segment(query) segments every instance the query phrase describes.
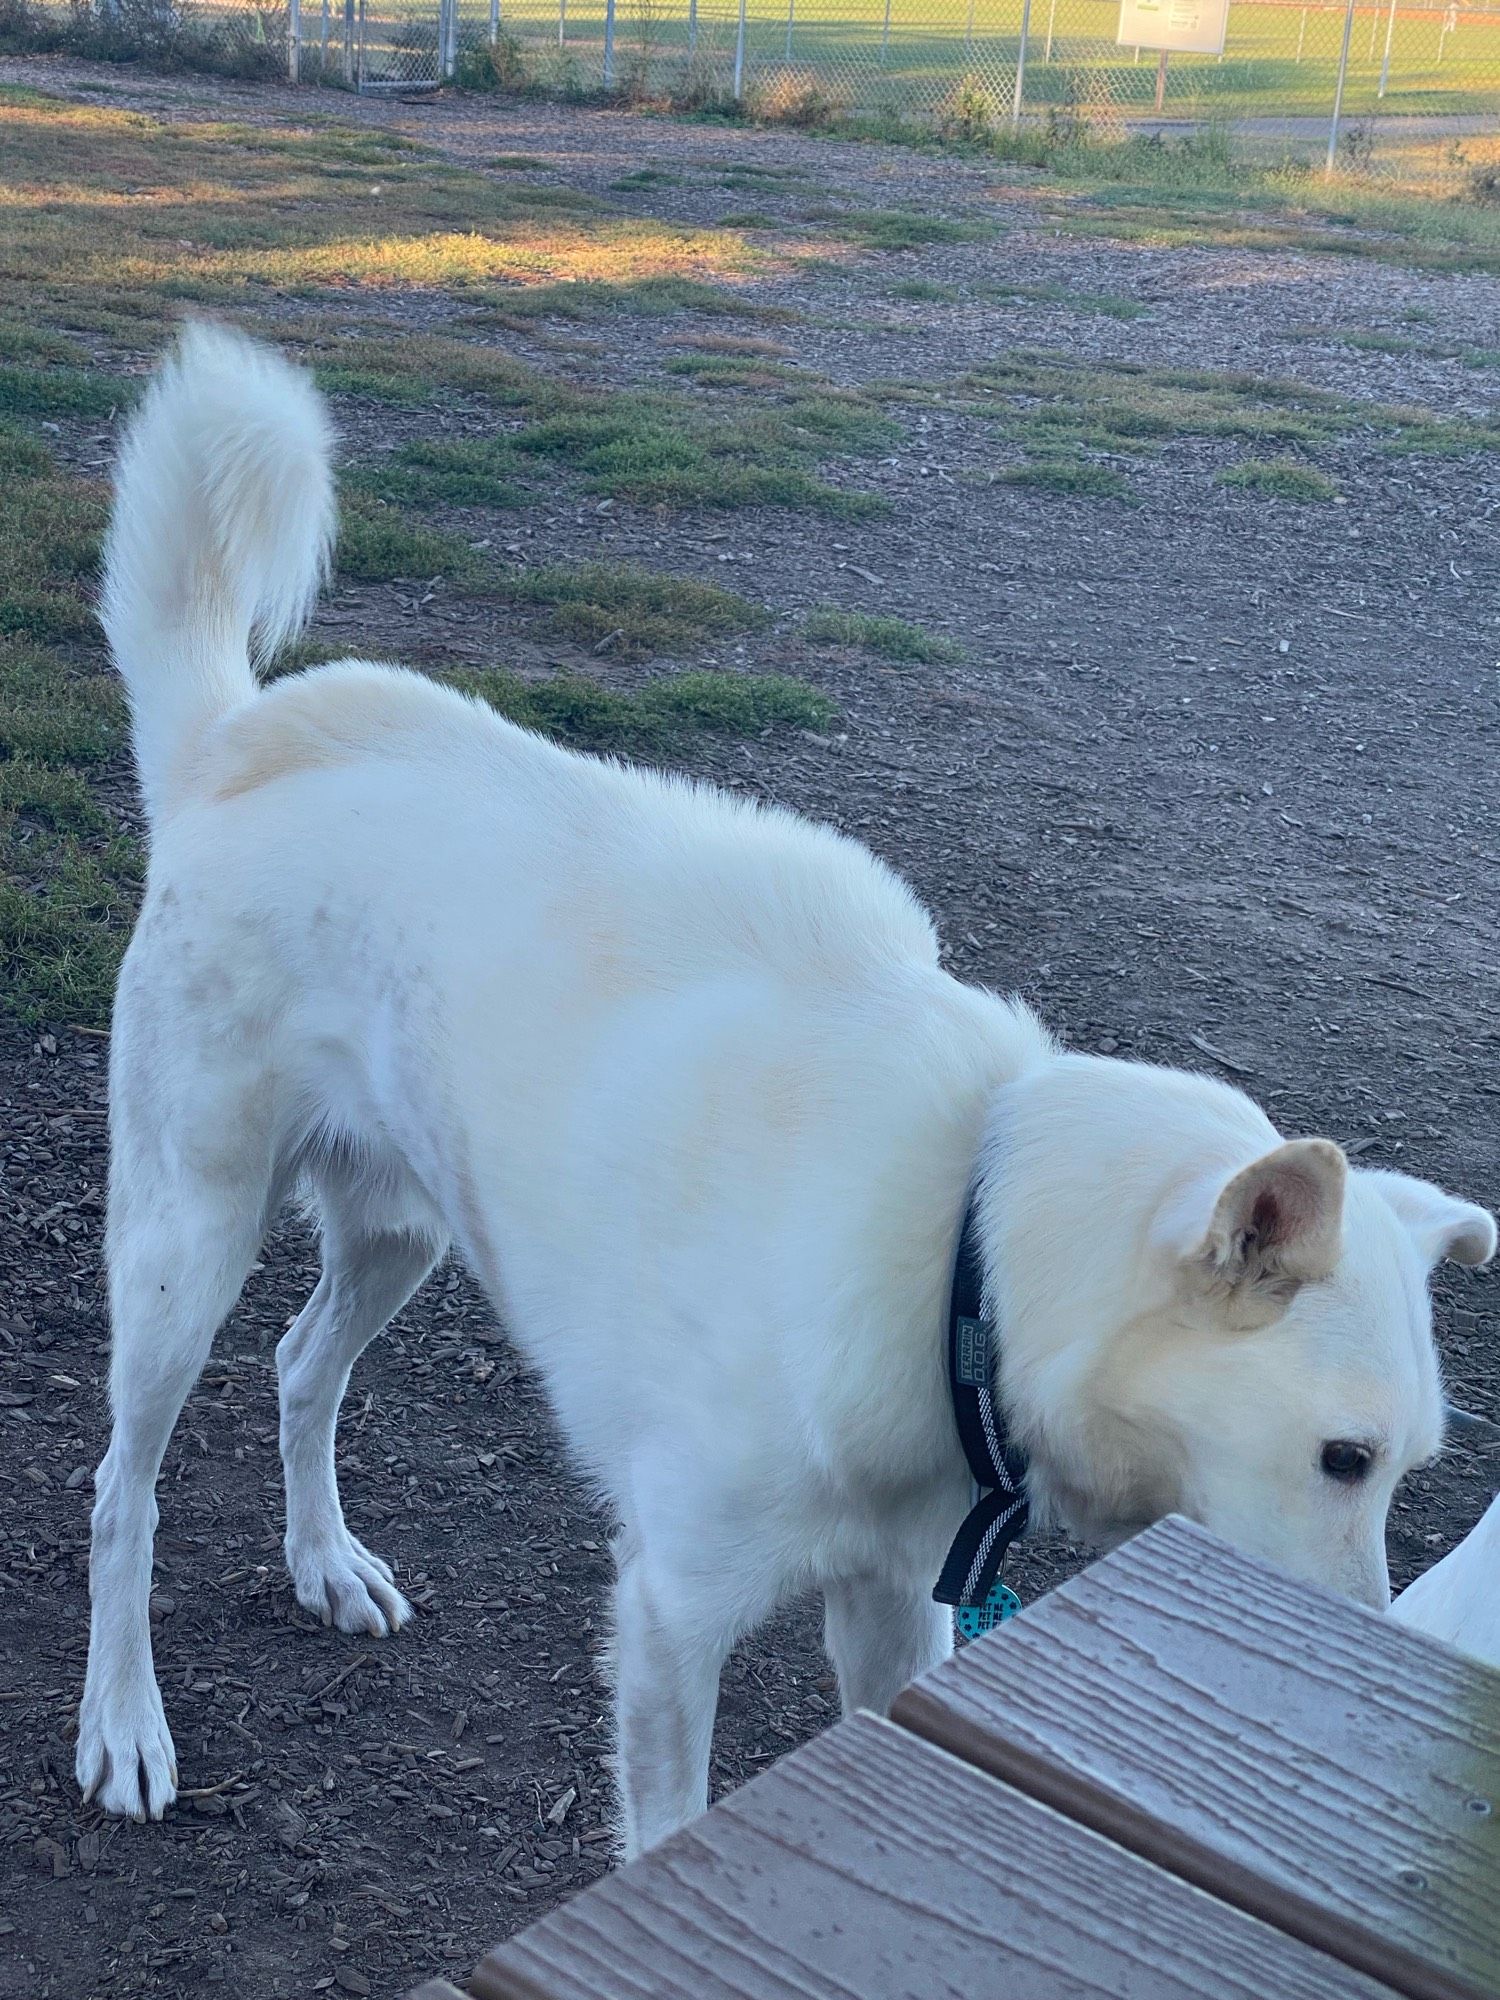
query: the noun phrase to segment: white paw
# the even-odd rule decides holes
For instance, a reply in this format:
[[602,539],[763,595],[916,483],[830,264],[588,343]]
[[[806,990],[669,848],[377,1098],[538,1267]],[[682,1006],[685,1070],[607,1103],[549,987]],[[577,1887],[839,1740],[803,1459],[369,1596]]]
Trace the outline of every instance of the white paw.
[[390,1567],[346,1532],[340,1541],[314,1547],[286,1548],[287,1561],[298,1602],[326,1624],[347,1632],[385,1638],[399,1629],[412,1615],[411,1606],[395,1586]]
[[133,1818],[159,1820],[175,1797],[178,1774],[174,1746],[154,1679],[147,1686],[113,1697],[99,1696],[86,1687],[81,1709],[75,1771],[82,1793],[110,1813]]

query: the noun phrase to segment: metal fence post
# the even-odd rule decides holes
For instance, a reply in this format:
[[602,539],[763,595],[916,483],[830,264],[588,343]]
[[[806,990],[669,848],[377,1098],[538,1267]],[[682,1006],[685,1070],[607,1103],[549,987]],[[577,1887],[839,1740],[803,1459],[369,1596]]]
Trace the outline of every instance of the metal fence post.
[[1301,14],[1296,59],[1297,64],[1302,62],[1307,22],[1308,10],[1304,5]]
[[1326,163],[1326,177],[1331,178],[1335,172],[1342,103],[1348,67],[1350,45],[1354,20],[1355,0],[1346,0],[1346,13],[1337,73],[1335,96],[1331,120]]
[[356,83],[355,54],[355,36],[356,0],[344,0],[344,37],[343,62],[344,80],[347,86],[354,87]]
[[457,0],[440,0],[439,15],[439,83],[451,80],[456,73],[457,42]]
[[793,54],[793,36],[795,9],[795,0],[788,0],[788,10],[785,43],[785,60],[790,62]]
[[882,68],[887,64],[890,36],[892,0],[885,0],[881,47],[881,60]]
[[1159,52],[1159,56],[1155,86],[1154,111],[1159,114],[1164,110],[1168,69],[1169,52],[1164,49]]
[[1050,4],[1044,58],[1044,65],[1050,65],[1052,60],[1057,0],[1050,0]]
[[733,79],[733,96],[736,103],[743,100],[743,92],[746,36],[746,10],[747,0],[739,0]]
[[614,44],[615,34],[616,0],[606,0],[605,11],[602,82],[606,89],[612,88],[614,80]]
[[301,0],[289,0],[287,35],[288,79],[293,84],[300,82],[301,16]]
[[1019,127],[1023,102],[1026,58],[1032,0],[1023,0],[1022,14],[1011,119],[1012,129]]
[[688,49],[690,56],[696,53],[698,38],[698,15],[697,0],[689,0],[688,19]]
[[1396,0],[1390,1],[1381,73],[1377,93],[1378,99],[1383,99],[1386,95],[1391,65],[1393,39],[1396,14]]
[[566,0],[559,0],[558,31],[558,47],[564,47],[566,38]]
[[498,43],[501,17],[501,0],[490,0],[489,42],[492,47]]

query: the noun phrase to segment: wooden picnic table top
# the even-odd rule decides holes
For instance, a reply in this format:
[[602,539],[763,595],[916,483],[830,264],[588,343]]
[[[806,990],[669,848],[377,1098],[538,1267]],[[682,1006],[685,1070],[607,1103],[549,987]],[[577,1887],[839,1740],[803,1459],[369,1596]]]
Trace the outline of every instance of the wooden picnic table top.
[[1500,1675],[1392,1620],[1296,1582],[1177,1518],[1159,1524],[1041,1600],[990,1644],[969,1647],[901,1694],[892,1712],[903,1725],[1225,1900],[1372,1973],[1413,2000],[1495,2000],[1500,1993]]
[[1012,1993],[1038,2000],[1313,2000],[1389,2000],[1384,1988],[1200,1892],[884,1720],[864,1715],[839,1724],[627,1869],[605,1879],[489,1955],[470,1982],[475,2000],[819,2000],[977,2000]]
[[[1284,2000],[1500,2000],[1500,1677],[1396,1623],[1301,1585],[1176,1519],[1158,1525],[903,1692],[889,1722],[866,1715],[836,1725],[631,1866],[607,1877],[489,1954],[469,1984],[477,2000],[1010,2000]],[[419,2000],[454,2000],[453,1989],[433,1981]]]

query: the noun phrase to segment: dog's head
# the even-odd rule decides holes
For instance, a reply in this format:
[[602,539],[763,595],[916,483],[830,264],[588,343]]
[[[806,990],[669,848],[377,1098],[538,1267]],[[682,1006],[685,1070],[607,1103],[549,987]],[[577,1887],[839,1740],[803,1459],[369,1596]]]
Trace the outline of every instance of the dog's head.
[[1243,1093],[1187,1073],[1068,1055],[1043,1064],[1004,1091],[985,1154],[982,1224],[1001,1333],[1003,1393],[1032,1458],[1038,1506],[1084,1539],[1110,1541],[1173,1510],[1305,1577],[1382,1608],[1390,1601],[1383,1529],[1396,1483],[1442,1444],[1444,1400],[1432,1332],[1427,1273],[1443,1258],[1477,1266],[1493,1254],[1497,1230],[1488,1212],[1407,1175],[1351,1169],[1339,1147],[1323,1139],[1284,1140]]

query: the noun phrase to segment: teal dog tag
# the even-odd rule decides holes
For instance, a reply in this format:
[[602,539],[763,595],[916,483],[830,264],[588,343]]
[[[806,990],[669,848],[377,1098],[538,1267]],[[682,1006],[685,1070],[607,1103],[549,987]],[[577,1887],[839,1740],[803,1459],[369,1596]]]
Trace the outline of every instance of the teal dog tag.
[[1015,1616],[1022,1608],[1020,1598],[1004,1582],[996,1581],[983,1604],[960,1606],[955,1613],[957,1631],[964,1642],[974,1640]]

